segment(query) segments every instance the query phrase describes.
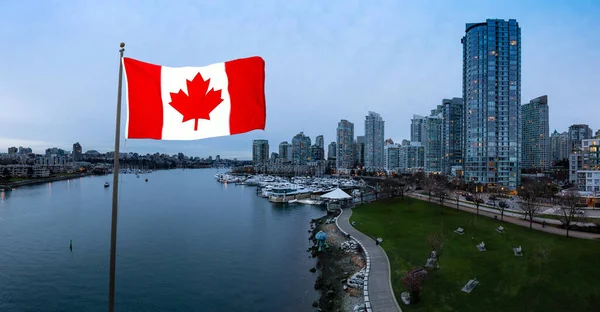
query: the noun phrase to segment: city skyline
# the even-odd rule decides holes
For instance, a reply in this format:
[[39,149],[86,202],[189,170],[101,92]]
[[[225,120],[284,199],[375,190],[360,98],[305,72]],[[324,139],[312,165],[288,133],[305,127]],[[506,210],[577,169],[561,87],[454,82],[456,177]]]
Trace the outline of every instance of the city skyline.
[[[38,154],[51,147],[70,149],[73,143],[80,142],[84,150],[112,151],[114,143],[114,116],[118,66],[118,42],[127,42],[127,56],[172,66],[203,65],[251,55],[263,55],[267,65],[267,131],[255,131],[239,136],[186,142],[132,141],[122,142],[122,152],[185,154],[203,157],[219,154],[227,158],[250,159],[252,153],[249,147],[254,139],[264,139],[277,144],[288,141],[300,130],[313,139],[318,135],[324,135],[325,146],[336,139],[336,126],[341,118],[359,125],[368,111],[378,112],[386,121],[385,137],[398,141],[410,137],[410,115],[426,112],[419,107],[435,107],[441,100],[462,96],[462,46],[460,42],[466,24],[484,21],[488,18],[516,19],[523,30],[521,104],[544,94],[550,98],[550,131],[565,132],[571,124],[588,124],[595,132],[599,126],[594,119],[594,87],[600,83],[592,69],[600,67],[600,49],[593,39],[600,25],[593,17],[600,13],[600,5],[596,3],[501,2],[464,4],[465,10],[445,2],[437,2],[435,13],[428,9],[433,4],[345,3],[341,6],[318,2],[311,5],[293,1],[275,6],[263,5],[255,8],[241,3],[235,18],[227,15],[226,4],[196,5],[182,2],[140,7],[131,4],[105,3],[92,6],[81,2],[65,6],[41,3],[39,11],[45,14],[22,28],[22,21],[32,13],[24,3],[2,4],[0,25],[11,31],[2,35],[12,48],[0,51],[2,58],[12,60],[0,74],[0,101],[5,109],[0,119],[7,131],[0,135],[0,147],[4,150],[11,146],[31,147]],[[364,127],[356,127],[355,136],[364,135]],[[182,22],[181,12],[192,22]]]

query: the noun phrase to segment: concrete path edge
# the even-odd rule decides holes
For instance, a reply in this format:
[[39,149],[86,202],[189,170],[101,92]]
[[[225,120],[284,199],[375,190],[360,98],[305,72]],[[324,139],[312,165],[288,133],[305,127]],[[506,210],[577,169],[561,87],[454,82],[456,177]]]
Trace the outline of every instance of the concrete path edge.
[[[394,300],[398,311],[403,312],[399,305],[392,286],[391,277],[391,266],[388,255],[383,248],[379,246],[386,258],[389,273],[388,280],[391,292],[391,296]],[[350,237],[359,244],[362,248],[365,254],[366,261],[365,278],[365,288],[369,287],[368,286],[368,278],[370,271],[370,259],[368,251],[360,241],[354,237]],[[369,301],[368,290],[363,289],[364,300],[367,308],[367,312],[373,312]],[[335,218],[335,222],[337,229],[345,235],[349,235],[339,226],[338,221],[339,217],[341,217],[344,212],[343,209],[340,209],[340,214]],[[355,229],[350,222],[350,217],[352,213],[351,207],[347,209],[351,211],[348,217],[348,222],[349,226]]]

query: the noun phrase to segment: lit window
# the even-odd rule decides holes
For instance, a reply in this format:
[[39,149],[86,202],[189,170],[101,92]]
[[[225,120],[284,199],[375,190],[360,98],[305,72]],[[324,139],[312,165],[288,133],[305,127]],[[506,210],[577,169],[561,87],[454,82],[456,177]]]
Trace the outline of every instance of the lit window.
[[512,40],[511,42],[510,40],[510,45],[513,46],[517,44],[517,41],[516,40]]

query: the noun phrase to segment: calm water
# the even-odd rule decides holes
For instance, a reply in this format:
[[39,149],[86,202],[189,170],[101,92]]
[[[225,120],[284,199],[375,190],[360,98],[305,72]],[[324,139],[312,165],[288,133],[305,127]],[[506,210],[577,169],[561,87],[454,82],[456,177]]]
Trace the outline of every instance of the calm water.
[[[299,205],[287,207],[274,205],[256,195],[254,187],[218,184],[213,177],[216,169],[159,171],[137,178],[133,175],[121,175],[117,258],[116,311],[312,311],[311,302],[319,297],[313,289],[315,275],[308,271],[315,264],[307,252],[309,219],[324,215],[319,208]],[[104,181],[112,181],[112,176],[82,178],[38,186],[24,187],[0,195],[0,311],[107,311],[112,186],[103,189]],[[69,251],[69,239],[73,239],[73,252]]]

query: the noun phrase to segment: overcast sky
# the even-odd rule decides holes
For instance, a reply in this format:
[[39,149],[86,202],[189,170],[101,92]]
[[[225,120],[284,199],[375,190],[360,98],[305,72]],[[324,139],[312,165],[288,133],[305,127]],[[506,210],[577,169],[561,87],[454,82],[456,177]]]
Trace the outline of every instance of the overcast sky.
[[265,131],[255,131],[241,135],[193,141],[128,140],[122,144],[122,152],[178,152],[203,157],[219,154],[223,157],[250,158],[252,139],[269,139],[272,152],[283,141],[302,131],[314,141],[316,135],[323,134],[327,143],[335,140],[335,129],[340,118],[354,122],[356,135],[364,134],[364,117],[370,110],[380,113],[385,121],[385,137],[398,141],[408,137],[411,114],[426,114],[444,99],[462,94],[462,47],[460,43],[467,22],[483,22],[487,18],[517,19],[522,30],[522,103],[547,93],[550,107],[550,130],[564,131],[572,123],[588,123],[594,131],[600,126],[600,1],[506,1],[352,1],[294,0],[276,1],[149,1],[0,1],[0,108],[0,151],[5,153],[8,146],[29,146],[39,153],[52,146],[69,149],[78,140],[85,150],[113,150],[118,72],[118,44],[126,41],[126,55],[147,62],[169,66],[199,66],[258,54],[266,60],[267,125]]

